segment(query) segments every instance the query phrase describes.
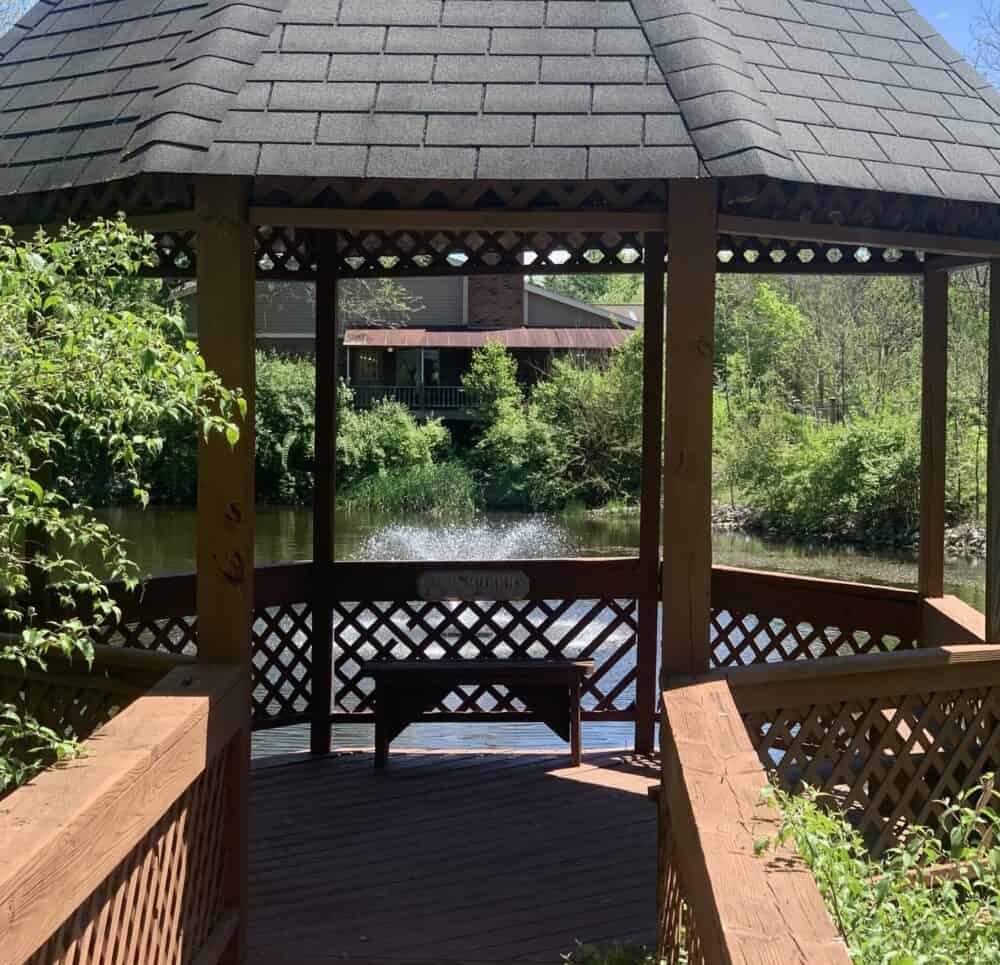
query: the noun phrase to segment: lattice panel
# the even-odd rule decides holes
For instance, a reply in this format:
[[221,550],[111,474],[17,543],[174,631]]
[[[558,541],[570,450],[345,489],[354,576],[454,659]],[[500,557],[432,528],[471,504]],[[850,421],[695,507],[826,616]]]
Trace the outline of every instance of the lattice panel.
[[126,688],[116,687],[114,682],[96,675],[91,682],[84,677],[61,677],[56,674],[31,674],[23,676],[0,675],[0,701],[11,703],[31,715],[41,723],[64,735],[85,739],[99,727],[106,723],[131,702],[133,696]]
[[1000,765],[1000,701],[995,687],[850,701],[744,714],[745,723],[764,766],[777,775],[784,786],[793,790],[807,783],[835,796],[839,808],[860,828],[871,851],[877,856],[894,842],[902,822],[933,824],[943,798],[954,797]]
[[186,178],[172,175],[142,175],[136,177],[64,190],[15,195],[0,199],[0,221],[12,225],[50,225],[61,224],[69,220],[80,222],[100,217],[114,218],[121,212],[132,215],[155,214],[193,208],[193,192]]
[[[343,275],[389,275],[537,273],[625,271],[642,269],[642,242],[638,233],[600,232],[435,231],[419,232],[403,230],[393,232],[342,232],[339,236],[338,272]],[[400,221],[405,226],[405,214]]]
[[919,197],[912,195],[819,186],[760,178],[727,179],[721,182],[720,209],[723,213],[794,222],[841,225],[882,230],[905,231],[995,239],[1000,233],[1000,213],[995,205]]
[[669,823],[669,815],[661,803],[658,833],[657,960],[663,965],[702,965],[705,961],[690,905],[686,900],[680,873],[674,858],[677,846],[675,837]]
[[252,719],[255,726],[306,718],[312,690],[311,679],[311,650],[310,639],[312,620],[311,607],[303,603],[256,610],[253,632],[252,681]]
[[881,651],[916,649],[916,641],[908,637],[902,638],[883,627],[860,628],[824,626],[803,622],[789,622],[779,617],[769,617],[723,609],[713,609],[710,630],[712,667],[735,667],[792,660],[804,660]]
[[[306,603],[257,608],[253,626],[252,683],[252,720],[255,727],[306,718],[311,692],[311,654],[309,640],[311,629],[311,610]],[[193,656],[197,655],[197,618],[193,616],[174,616],[157,619],[152,618],[107,629],[94,635],[96,642]]]
[[388,209],[493,210],[605,210],[609,211],[666,210],[667,200],[666,182],[662,180],[632,181],[458,181],[450,182],[421,180],[282,178],[259,177],[255,180],[253,204],[264,206]]
[[[337,711],[362,714],[374,710],[372,683],[362,672],[363,662],[380,659],[594,659],[595,673],[583,683],[583,709],[590,713],[633,711],[636,674],[637,601],[602,599],[585,601],[498,601],[368,602],[336,603],[334,614],[334,704]],[[436,709],[436,713],[522,713],[526,708],[502,687],[471,686],[454,690]]]
[[177,231],[159,232],[153,234],[154,253],[158,260],[158,266],[146,270],[142,273],[166,277],[195,277],[197,269],[197,236],[194,230],[175,230]]
[[30,959],[26,965],[106,965],[141,962],[175,965],[193,962],[224,914],[223,887],[225,868],[225,806],[224,755],[220,756],[183,794],[132,851]]
[[151,618],[138,622],[133,622],[113,627],[106,627],[92,634],[96,643],[137,648],[148,650],[158,650],[171,653],[192,656],[197,655],[197,639],[196,616],[177,616],[157,619]]

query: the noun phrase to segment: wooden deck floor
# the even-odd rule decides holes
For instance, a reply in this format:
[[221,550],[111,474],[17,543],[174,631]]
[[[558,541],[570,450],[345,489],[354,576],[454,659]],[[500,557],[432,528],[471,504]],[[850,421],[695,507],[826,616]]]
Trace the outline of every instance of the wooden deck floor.
[[655,810],[645,790],[658,776],[654,765],[619,754],[586,755],[582,768],[568,768],[566,754],[395,752],[385,773],[374,773],[371,754],[358,752],[256,769],[252,776],[250,907],[250,960],[258,965],[339,963],[343,965],[523,963],[557,965],[576,942],[653,941],[655,881]]

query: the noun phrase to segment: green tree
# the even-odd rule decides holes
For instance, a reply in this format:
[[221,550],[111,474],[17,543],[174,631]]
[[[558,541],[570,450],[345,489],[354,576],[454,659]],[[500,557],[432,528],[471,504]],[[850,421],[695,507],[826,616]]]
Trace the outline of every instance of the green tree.
[[512,407],[520,407],[524,400],[523,392],[517,380],[517,363],[509,351],[498,341],[488,341],[483,347],[474,351],[468,369],[462,376],[462,384],[471,399],[470,411],[476,423],[480,426],[493,424]]
[[596,275],[571,274],[567,275],[536,276],[533,280],[553,292],[591,304],[628,305],[641,303],[643,299],[643,278],[641,274],[602,274]]
[[[92,630],[119,617],[103,580],[121,580],[134,587],[139,575],[123,540],[95,518],[89,506],[77,497],[78,482],[55,471],[70,447],[102,452],[123,490],[145,505],[149,497],[144,471],[162,449],[164,424],[185,421],[204,437],[221,432],[234,446],[240,437],[237,422],[247,409],[241,393],[227,389],[205,366],[194,344],[185,340],[183,319],[163,305],[158,283],[138,279],[141,268],[155,264],[151,238],[135,235],[124,223],[99,222],[90,229],[69,226],[53,239],[40,234],[33,241],[14,245],[10,229],[0,229],[0,475],[0,593],[6,632],[0,640],[0,660],[18,667],[44,670],[53,658],[90,660]],[[0,789],[21,782],[50,761],[73,752],[72,733],[43,728],[16,701],[0,704]]]

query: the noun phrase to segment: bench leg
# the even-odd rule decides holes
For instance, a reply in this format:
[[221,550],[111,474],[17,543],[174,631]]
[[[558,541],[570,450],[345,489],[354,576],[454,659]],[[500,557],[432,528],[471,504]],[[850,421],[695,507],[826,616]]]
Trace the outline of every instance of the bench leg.
[[383,769],[386,765],[389,752],[390,741],[389,724],[386,713],[379,711],[377,703],[376,708],[375,731],[375,769]]
[[570,723],[571,745],[571,760],[573,766],[580,766],[582,758],[581,709],[581,684],[579,678],[575,678],[570,687]]

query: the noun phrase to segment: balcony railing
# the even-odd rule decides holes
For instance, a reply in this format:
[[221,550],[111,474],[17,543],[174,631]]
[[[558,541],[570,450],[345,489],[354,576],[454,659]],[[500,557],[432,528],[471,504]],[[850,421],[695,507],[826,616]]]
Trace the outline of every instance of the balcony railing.
[[462,386],[429,386],[357,385],[352,387],[355,408],[367,410],[383,399],[399,402],[412,409],[433,410],[450,410],[461,409],[472,403],[470,395]]

